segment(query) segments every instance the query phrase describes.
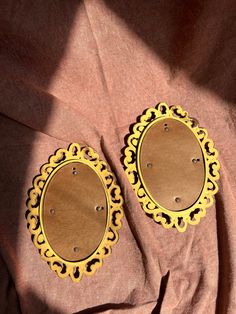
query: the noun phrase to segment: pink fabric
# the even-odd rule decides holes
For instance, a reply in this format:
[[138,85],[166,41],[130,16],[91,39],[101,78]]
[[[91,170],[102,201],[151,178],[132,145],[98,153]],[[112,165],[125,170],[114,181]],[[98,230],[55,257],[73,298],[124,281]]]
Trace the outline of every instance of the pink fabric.
[[[2,313],[180,313],[236,313],[236,215],[236,181],[236,140],[235,75],[236,69],[235,46],[235,1],[230,0],[158,1],[19,1],[1,1],[0,10],[0,141],[1,192],[0,215],[0,307]],[[41,259],[31,241],[25,218],[27,192],[40,167],[58,147],[66,148],[71,141],[91,146],[107,161],[119,180],[125,201],[125,214],[118,244],[114,246],[112,254],[93,277],[85,277],[76,285],[68,278],[64,280],[57,277]],[[124,173],[120,159],[120,153],[130,126],[147,107],[153,106],[160,101],[165,101],[170,105],[180,104],[207,129],[220,153],[221,171],[221,185],[214,204],[197,226],[190,226],[183,235],[174,229],[166,230],[144,214]]]

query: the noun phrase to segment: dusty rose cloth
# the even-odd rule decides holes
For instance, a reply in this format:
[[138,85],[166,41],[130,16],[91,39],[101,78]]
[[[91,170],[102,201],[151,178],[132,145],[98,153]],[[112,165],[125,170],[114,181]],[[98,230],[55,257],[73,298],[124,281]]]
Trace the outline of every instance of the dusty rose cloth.
[[[236,57],[235,0],[187,1],[134,1],[19,1],[3,0],[0,4],[0,131],[1,138],[0,155],[1,178],[0,187],[1,197],[0,210],[0,313],[7,313],[168,313],[236,313],[236,158],[236,94],[235,89]],[[93,277],[85,277],[76,285],[68,278],[64,280],[58,278],[41,259],[31,241],[25,218],[27,192],[40,167],[57,148],[66,147],[72,142],[90,145],[106,159],[119,180],[125,200],[125,214],[118,244],[113,249],[113,253]],[[144,214],[126,178],[120,162],[120,152],[130,125],[148,107],[152,106],[161,101],[166,101],[170,105],[180,104],[207,129],[220,153],[221,171],[220,191],[217,195],[215,204],[197,226],[190,226],[183,235],[174,229],[166,230]]]

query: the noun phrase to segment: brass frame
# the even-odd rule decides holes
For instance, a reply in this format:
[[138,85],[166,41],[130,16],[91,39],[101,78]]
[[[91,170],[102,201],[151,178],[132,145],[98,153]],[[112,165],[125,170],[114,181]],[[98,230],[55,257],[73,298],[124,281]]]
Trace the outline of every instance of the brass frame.
[[[213,141],[208,138],[208,133],[206,129],[198,126],[198,122],[194,119],[188,116],[188,113],[179,106],[174,106],[170,107],[165,103],[160,103],[154,108],[147,109],[138,119],[137,123],[133,125],[126,141],[126,146],[124,150],[123,162],[125,171],[143,209],[146,213],[152,216],[155,221],[162,224],[164,228],[168,229],[172,227],[176,227],[178,231],[183,232],[186,230],[188,223],[194,225],[198,224],[201,218],[205,216],[206,212],[206,208],[210,207],[213,203],[213,196],[218,190],[218,186],[216,182],[219,178],[219,171],[220,165],[217,159],[218,153],[214,146]],[[159,120],[167,118],[172,118],[177,120],[186,125],[194,134],[201,148],[204,159],[205,167],[205,178],[203,188],[199,197],[193,205],[186,209],[178,211],[173,211],[166,209],[159,204],[151,197],[150,193],[145,185],[140,169],[140,151],[143,139],[148,129]]]
[[[103,259],[111,254],[111,246],[115,244],[118,240],[118,235],[117,231],[121,228],[121,219],[123,216],[123,200],[120,188],[117,184],[114,176],[107,168],[107,164],[99,159],[99,155],[90,147],[85,147],[81,148],[79,144],[75,143],[69,145],[68,149],[58,149],[54,155],[50,156],[49,161],[42,166],[40,170],[40,174],[35,177],[33,181],[33,188],[30,189],[28,195],[26,216],[27,222],[27,226],[32,236],[32,240],[39,252],[43,260],[47,262],[52,270],[54,270],[60,278],[64,278],[68,276],[75,282],[79,282],[83,274],[90,275],[94,274],[97,268],[101,266]],[[47,239],[44,229],[42,219],[42,203],[46,188],[52,176],[63,166],[72,162],[81,162],[87,165],[93,169],[99,177],[103,185],[106,194],[107,204],[107,220],[106,229],[102,240],[97,249],[87,258],[79,261],[73,262],[65,260],[56,254]]]

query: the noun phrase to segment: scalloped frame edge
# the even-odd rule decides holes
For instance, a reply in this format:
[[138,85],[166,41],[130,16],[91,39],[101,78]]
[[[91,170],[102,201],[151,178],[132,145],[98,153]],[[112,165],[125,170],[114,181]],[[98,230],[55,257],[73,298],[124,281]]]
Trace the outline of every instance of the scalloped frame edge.
[[[90,147],[86,146],[82,148],[76,143],[71,143],[67,149],[58,149],[54,154],[50,156],[48,162],[42,165],[40,169],[40,174],[34,177],[33,182],[33,186],[28,193],[26,217],[27,222],[27,226],[31,234],[32,240],[35,246],[38,250],[43,260],[45,260],[53,271],[55,271],[60,278],[70,277],[73,282],[79,282],[84,274],[89,276],[94,274],[97,269],[102,266],[103,259],[111,254],[111,246],[118,242],[118,231],[121,227],[121,220],[123,216],[123,198],[121,194],[121,190],[117,183],[115,176],[108,170],[106,162],[99,159],[99,155]],[[48,241],[44,232],[41,215],[42,211],[41,206],[41,197],[47,182],[61,166],[71,162],[81,162],[86,164],[94,170],[102,182],[106,195],[108,210],[108,214],[106,227],[103,238],[97,249],[90,256],[80,261],[72,262],[64,259],[56,254]]]
[[[139,116],[136,123],[131,126],[125,145],[123,152],[123,164],[125,172],[142,207],[145,212],[153,217],[156,222],[161,223],[164,228],[168,229],[174,227],[176,227],[179,232],[185,232],[188,224],[195,225],[199,223],[200,219],[206,215],[206,208],[210,207],[214,201],[213,195],[218,192],[218,186],[216,182],[219,178],[219,174],[220,164],[218,160],[218,151],[214,148],[214,144],[212,140],[208,138],[208,133],[206,129],[199,126],[196,119],[189,117],[188,113],[181,108],[181,106],[173,106],[169,107],[166,103],[162,102],[156,106],[145,110],[143,114]],[[178,211],[172,211],[164,208],[153,199],[145,186],[140,169],[139,162],[139,155],[140,149],[144,135],[148,128],[156,122],[165,118],[173,118],[185,124],[194,134],[201,148],[205,164],[205,178],[203,188],[199,197],[193,205],[186,209]]]

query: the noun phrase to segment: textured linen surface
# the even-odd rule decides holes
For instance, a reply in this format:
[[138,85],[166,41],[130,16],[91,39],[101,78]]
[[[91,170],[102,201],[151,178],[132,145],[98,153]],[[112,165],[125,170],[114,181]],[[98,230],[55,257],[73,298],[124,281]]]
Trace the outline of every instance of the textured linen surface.
[[[236,93],[235,89],[236,57],[235,1],[206,0],[116,1],[26,1],[1,0],[0,5],[0,161],[1,172],[0,189],[1,194],[0,211],[0,313],[7,313],[177,313],[236,313],[236,157]],[[68,278],[63,280],[57,277],[41,259],[30,238],[25,219],[27,192],[40,167],[57,148],[66,148],[71,141],[92,146],[109,164],[119,181],[125,201],[125,214],[118,244],[113,247],[113,253],[92,277],[84,277],[80,283],[75,284]],[[120,159],[125,136],[129,131],[129,127],[146,108],[153,106],[163,100],[170,105],[180,104],[207,129],[220,154],[221,170],[220,190],[216,197],[215,205],[208,209],[206,217],[196,226],[189,226],[183,235],[175,229],[166,230],[144,214],[124,173]]]

